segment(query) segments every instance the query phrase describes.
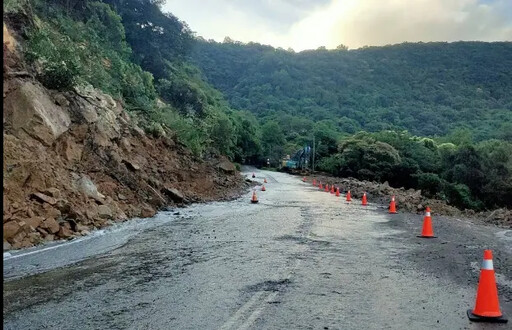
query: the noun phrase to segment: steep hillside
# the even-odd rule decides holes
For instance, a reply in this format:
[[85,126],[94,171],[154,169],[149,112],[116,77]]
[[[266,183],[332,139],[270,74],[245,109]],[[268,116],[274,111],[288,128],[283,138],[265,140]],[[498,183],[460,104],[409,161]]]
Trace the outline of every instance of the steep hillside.
[[[3,83],[4,126],[3,135],[3,249],[28,247],[43,242],[85,235],[91,230],[133,217],[151,217],[160,209],[195,202],[233,198],[246,187],[243,178],[225,155],[234,153],[235,142],[223,140],[222,144],[211,136],[225,137],[218,130],[233,113],[211,87],[194,77],[194,71],[182,62],[173,63],[178,73],[170,84],[156,86],[179,96],[188,87],[187,93],[166,103],[160,99],[151,73],[145,71],[132,60],[131,50],[125,39],[121,18],[107,4],[97,1],[55,1],[50,4],[37,0],[24,1],[8,1],[4,3]],[[201,111],[187,114],[182,111],[189,109]]]
[[284,114],[290,114],[315,121],[324,120],[332,121],[343,132],[354,133],[362,129],[372,131],[387,129],[406,129],[414,134],[428,136],[449,134],[454,128],[468,127],[478,141],[495,137],[511,139],[512,119],[512,42],[495,43],[473,42],[439,43],[411,43],[382,47],[371,47],[354,50],[328,50],[322,49],[297,53],[252,43],[244,44],[233,42],[218,43],[199,41],[193,53],[193,59],[202,70],[208,81],[225,93],[234,108],[247,109],[261,117],[278,118]]

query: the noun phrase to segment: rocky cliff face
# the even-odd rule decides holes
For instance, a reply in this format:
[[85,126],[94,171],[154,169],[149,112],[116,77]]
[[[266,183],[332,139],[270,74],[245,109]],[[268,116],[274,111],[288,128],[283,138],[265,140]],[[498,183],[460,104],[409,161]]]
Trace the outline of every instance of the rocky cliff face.
[[158,209],[193,202],[230,198],[238,194],[243,188],[243,179],[228,160],[222,157],[205,160],[197,159],[172,137],[172,132],[163,130],[161,136],[157,138],[147,135],[123,109],[121,102],[89,86],[84,86],[68,92],[49,91],[32,78],[17,55],[13,45],[14,39],[4,25],[4,40],[13,40],[4,45],[4,102],[3,207],[4,249],[28,247],[45,241],[70,238],[87,234],[91,229],[104,227],[114,222],[133,217],[152,217]]

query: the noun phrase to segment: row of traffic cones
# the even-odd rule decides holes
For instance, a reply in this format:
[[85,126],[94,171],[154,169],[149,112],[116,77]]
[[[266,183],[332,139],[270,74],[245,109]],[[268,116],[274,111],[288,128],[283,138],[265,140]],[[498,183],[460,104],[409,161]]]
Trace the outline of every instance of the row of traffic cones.
[[[481,268],[476,297],[475,308],[467,310],[468,317],[471,321],[478,322],[508,323],[508,321],[504,316],[500,308],[494,269],[493,266],[492,250],[484,250],[484,259]],[[425,210],[422,232],[418,237],[425,238],[435,238],[432,225],[431,209],[427,206]],[[389,207],[389,214],[397,214],[395,196],[392,196]],[[368,205],[366,193],[365,191],[362,198],[362,205]],[[346,201],[351,203],[351,195],[349,190],[346,195]],[[339,186],[336,189],[336,196],[339,197]],[[329,186],[327,183],[324,191],[329,191]],[[322,182],[317,186],[322,190]],[[334,185],[329,192],[334,193]],[[313,185],[316,186],[316,181],[314,178]],[[306,182],[305,176],[302,181]]]
[[[251,203],[258,203],[259,201],[256,194],[256,190],[253,190],[253,194],[251,199]],[[262,185],[261,190],[262,191],[266,191],[265,185]]]
[[[258,203],[259,201],[255,190],[253,190],[253,193],[251,199],[251,203]],[[266,191],[265,183],[267,183],[267,179],[265,178],[264,177],[263,183],[261,187],[261,191]],[[255,176],[254,172],[252,175],[253,179]]]

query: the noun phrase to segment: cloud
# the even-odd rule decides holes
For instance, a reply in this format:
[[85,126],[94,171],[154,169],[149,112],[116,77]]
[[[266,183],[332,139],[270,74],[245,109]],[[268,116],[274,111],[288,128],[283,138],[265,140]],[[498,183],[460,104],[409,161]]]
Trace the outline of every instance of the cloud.
[[322,46],[333,48],[342,43],[352,48],[356,48],[367,45],[383,45],[411,41],[447,41],[470,40],[495,41],[512,40],[512,1],[508,0],[324,0],[315,1],[295,0],[263,0],[255,1],[217,0],[201,1],[197,0],[181,1],[168,0],[165,8],[187,22],[198,35],[220,41],[226,36],[245,42],[253,41],[285,48],[291,47],[296,50],[313,49]]

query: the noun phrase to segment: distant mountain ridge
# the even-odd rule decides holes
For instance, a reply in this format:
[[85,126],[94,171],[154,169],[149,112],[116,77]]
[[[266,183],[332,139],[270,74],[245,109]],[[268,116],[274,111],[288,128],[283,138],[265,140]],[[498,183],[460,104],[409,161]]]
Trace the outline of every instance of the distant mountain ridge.
[[226,95],[232,107],[249,110],[261,117],[271,117],[282,113],[306,117],[315,121],[331,120],[344,132],[353,133],[361,129],[372,131],[387,129],[407,129],[413,134],[433,136],[447,134],[456,128],[470,127],[476,140],[504,137],[512,126],[512,42],[502,42],[406,43],[381,47],[367,47],[355,50],[313,50],[296,53],[254,43],[224,42],[198,41],[192,55],[193,61],[201,68],[207,80]]

